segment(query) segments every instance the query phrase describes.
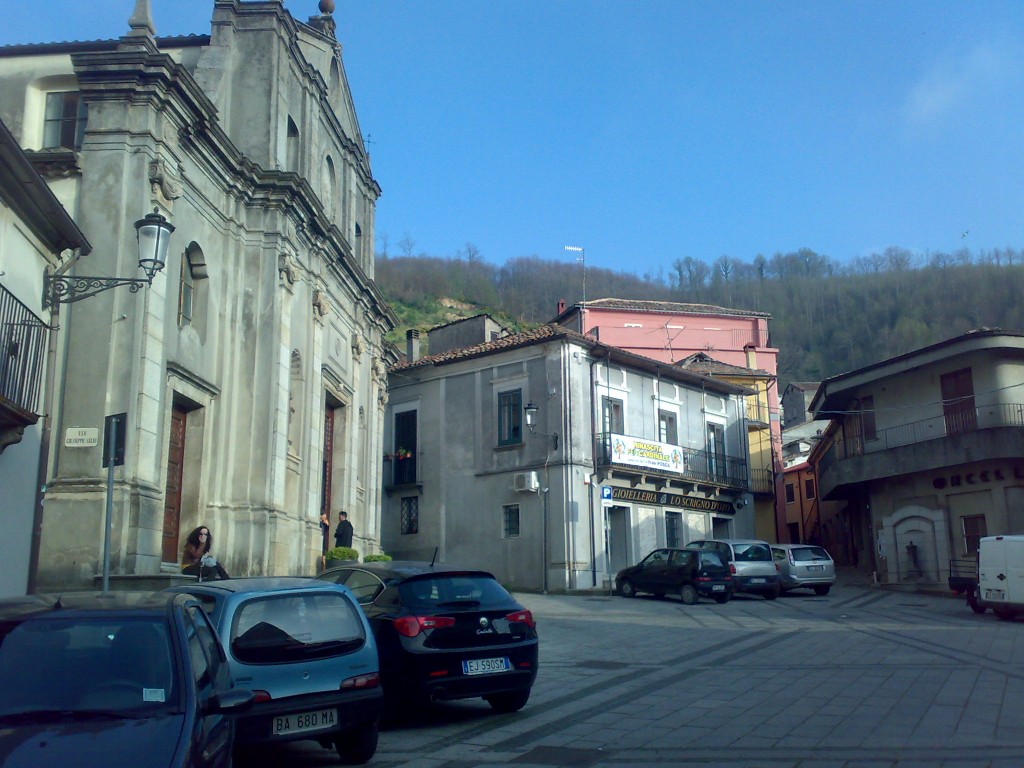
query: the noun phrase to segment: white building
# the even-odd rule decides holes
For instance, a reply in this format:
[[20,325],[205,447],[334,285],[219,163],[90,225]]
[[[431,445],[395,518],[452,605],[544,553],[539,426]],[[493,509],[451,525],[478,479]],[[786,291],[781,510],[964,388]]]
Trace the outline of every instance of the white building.
[[0,515],[5,533],[0,539],[0,598],[26,594],[29,579],[39,488],[47,401],[48,351],[54,351],[56,340],[41,302],[44,273],[58,264],[61,254],[69,248],[88,252],[91,246],[47,185],[41,179],[5,125],[0,120],[0,490]]
[[[657,546],[678,546],[707,535],[753,536],[754,526],[750,489],[745,399],[754,391],[608,346],[556,325],[493,339],[481,323],[479,344],[417,358],[412,342],[408,361],[390,368],[381,544],[394,558],[437,560],[490,569],[504,583],[516,588],[557,591],[605,587],[619,569],[633,563]],[[536,408],[532,430],[526,410]]]
[[217,555],[232,575],[313,573],[320,554],[319,510],[347,510],[356,530],[356,545],[365,553],[375,551],[379,534],[380,442],[388,356],[382,339],[395,320],[374,284],[374,206],[380,190],[371,173],[330,14],[299,22],[278,2],[212,1],[212,33],[175,38],[156,38],[147,0],[139,0],[123,37],[108,41],[0,47],[0,114],[94,246],[91,254],[80,253],[59,285],[71,299],[85,276],[139,278],[135,221],[155,210],[175,226],[166,267],[138,294],[121,287],[59,306],[60,331],[45,500],[35,588],[89,586],[100,574],[107,488],[101,446],[65,448],[68,430],[102,429],[108,415],[127,414],[124,462],[114,475],[111,574],[120,577],[176,575],[185,535],[199,523],[212,527]]

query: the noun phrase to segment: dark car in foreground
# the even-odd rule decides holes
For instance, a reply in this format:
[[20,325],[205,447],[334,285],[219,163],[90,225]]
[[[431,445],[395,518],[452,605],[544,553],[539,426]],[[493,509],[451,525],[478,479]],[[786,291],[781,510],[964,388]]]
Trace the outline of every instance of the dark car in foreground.
[[237,745],[247,750],[267,744],[313,739],[326,748],[334,748],[343,763],[355,764],[368,762],[376,752],[380,716],[383,705],[376,645],[365,617],[348,589],[313,579],[294,577],[261,577],[210,581],[170,588],[192,595],[200,601],[222,637],[235,685],[252,690],[256,699],[251,711],[238,718]]
[[804,544],[771,544],[773,558],[779,571],[782,592],[800,588],[810,588],[816,595],[823,596],[828,594],[836,579],[835,563],[827,551],[820,546]]
[[185,596],[164,593],[90,592],[0,600],[0,765],[9,768],[25,766],[77,766],[189,768],[226,768],[232,764],[233,715],[252,705],[252,692],[232,689],[227,662],[216,633],[197,602]]
[[671,593],[679,596],[684,604],[694,605],[702,595],[724,604],[731,598],[734,588],[733,579],[729,569],[715,552],[698,552],[674,548],[661,548],[651,552],[639,563],[620,571],[615,578],[617,591],[624,597],[635,597],[638,592],[650,593],[659,598]]
[[496,712],[512,712],[521,709],[528,701],[538,668],[538,637],[533,616],[489,572],[414,561],[394,561],[346,565],[325,571],[317,578],[344,585],[351,589],[366,613],[377,640],[385,698],[392,713],[431,701],[484,698]]

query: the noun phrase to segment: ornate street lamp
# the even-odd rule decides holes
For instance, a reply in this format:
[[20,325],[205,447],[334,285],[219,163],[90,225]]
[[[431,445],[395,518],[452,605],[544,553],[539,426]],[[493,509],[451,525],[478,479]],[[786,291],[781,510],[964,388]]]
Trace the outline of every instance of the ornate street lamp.
[[528,402],[524,409],[527,427],[529,428],[529,433],[552,438],[552,450],[557,450],[558,446],[558,437],[557,433],[553,433],[549,434],[536,431],[536,416],[539,409],[537,405],[532,402]]
[[145,274],[146,278],[126,278],[91,276],[70,276],[48,273],[44,275],[43,306],[47,308],[55,307],[59,304],[79,301],[115,287],[127,285],[131,293],[136,293],[144,286],[151,285],[155,275],[164,268],[171,234],[176,228],[155,210],[135,223],[139,255],[138,264]]

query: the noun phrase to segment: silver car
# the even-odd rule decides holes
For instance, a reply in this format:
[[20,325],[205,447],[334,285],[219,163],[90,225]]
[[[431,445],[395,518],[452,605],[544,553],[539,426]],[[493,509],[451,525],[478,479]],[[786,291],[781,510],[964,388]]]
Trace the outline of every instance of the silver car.
[[773,544],[772,549],[773,558],[778,568],[781,578],[781,587],[783,591],[801,588],[813,589],[815,594],[821,596],[828,594],[836,579],[835,564],[828,552],[820,546],[804,544]]
[[687,544],[684,549],[716,552],[729,568],[734,578],[735,592],[758,594],[769,600],[774,600],[780,593],[780,575],[772,556],[771,545],[765,541],[750,539],[708,539],[694,541]]

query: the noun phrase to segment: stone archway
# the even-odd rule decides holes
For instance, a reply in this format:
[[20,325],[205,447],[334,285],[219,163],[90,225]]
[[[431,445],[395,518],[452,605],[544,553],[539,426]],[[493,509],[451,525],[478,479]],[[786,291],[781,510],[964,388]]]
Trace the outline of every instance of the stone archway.
[[883,518],[879,537],[886,553],[889,583],[913,584],[941,582],[948,567],[948,540],[946,516],[943,510],[935,510],[916,505],[908,505]]

